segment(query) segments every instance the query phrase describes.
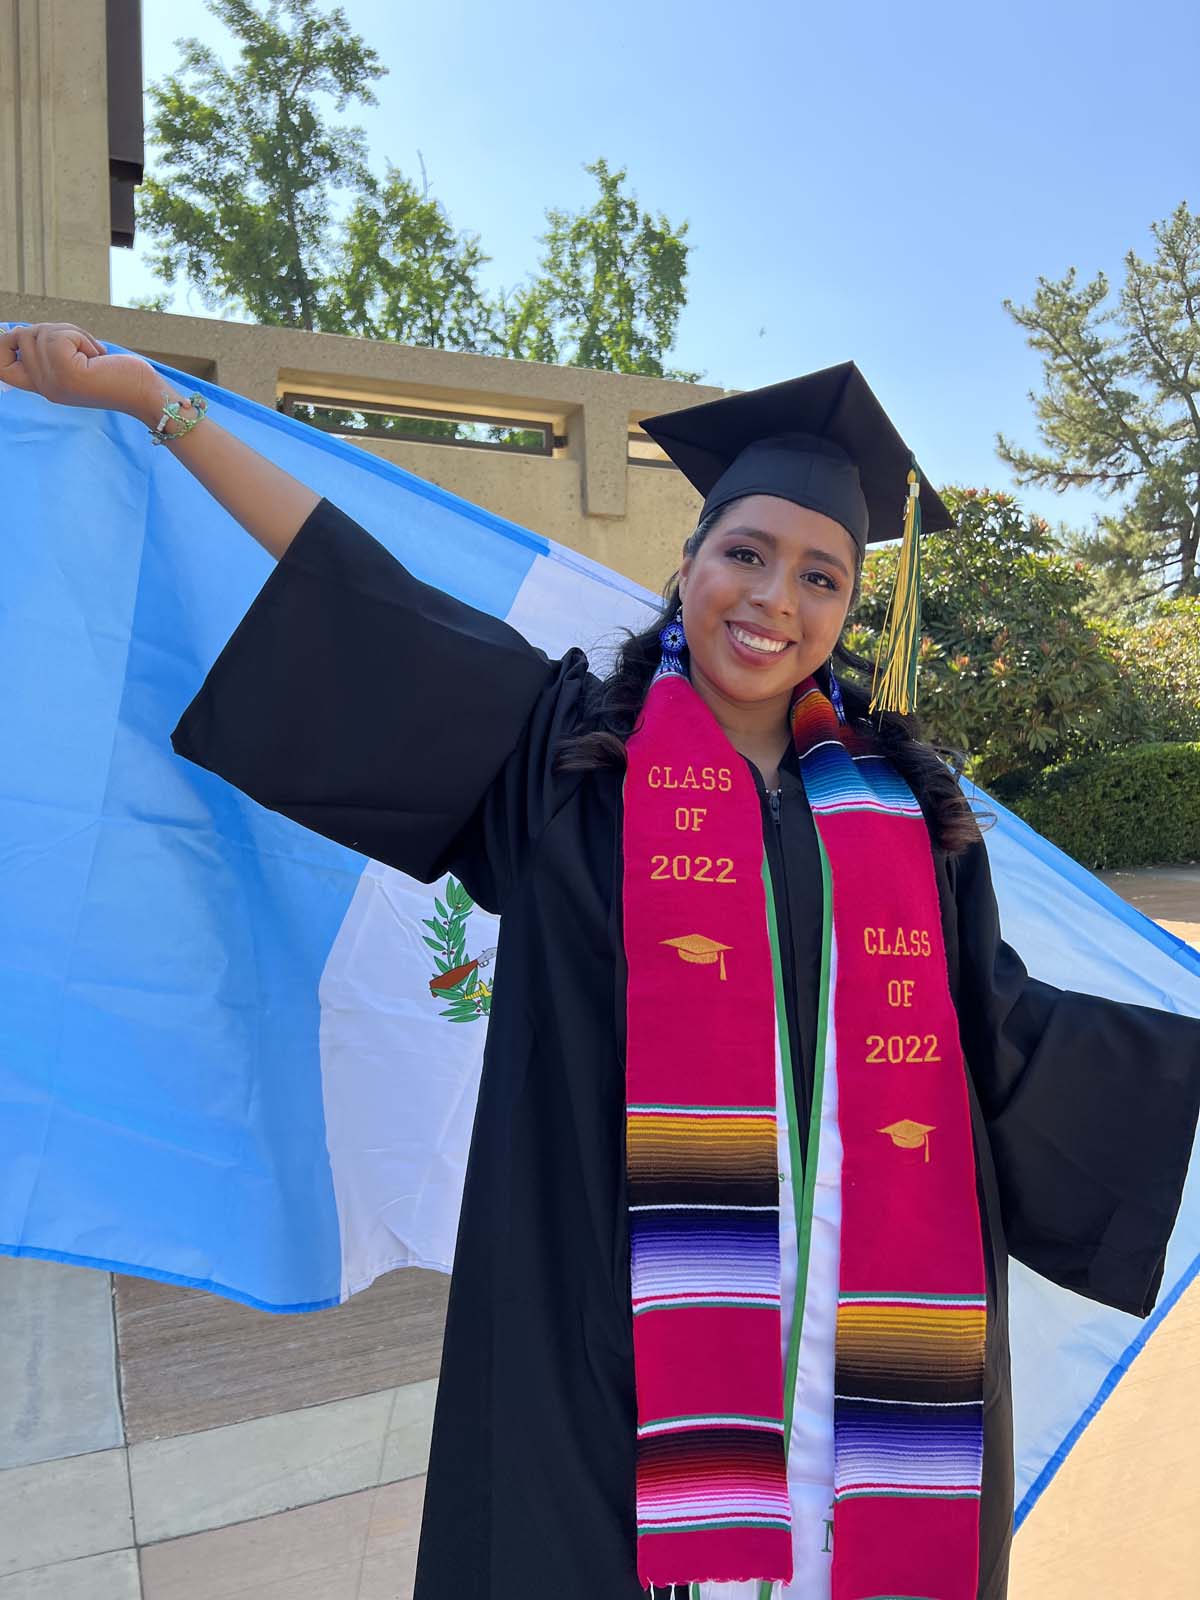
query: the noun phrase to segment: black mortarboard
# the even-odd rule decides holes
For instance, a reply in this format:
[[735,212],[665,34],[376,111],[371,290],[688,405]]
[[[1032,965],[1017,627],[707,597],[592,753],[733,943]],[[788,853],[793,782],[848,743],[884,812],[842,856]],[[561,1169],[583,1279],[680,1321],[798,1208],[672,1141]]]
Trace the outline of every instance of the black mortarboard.
[[845,527],[863,554],[868,543],[903,538],[896,581],[881,634],[871,706],[906,713],[915,708],[917,661],[920,639],[920,546],[922,532],[947,531],[954,525],[946,507],[926,481],[911,452],[853,362],[846,362],[804,376],[647,419],[640,425],[704,497],[703,516],[742,496],[758,494],[780,497],[825,514]]
[[[824,513],[844,526],[859,546],[902,536],[911,452],[853,362],[846,362],[808,375],[646,419],[640,425],[705,498],[703,514],[750,493],[774,495]],[[921,522],[925,532],[943,531],[953,526],[947,508],[919,471]]]

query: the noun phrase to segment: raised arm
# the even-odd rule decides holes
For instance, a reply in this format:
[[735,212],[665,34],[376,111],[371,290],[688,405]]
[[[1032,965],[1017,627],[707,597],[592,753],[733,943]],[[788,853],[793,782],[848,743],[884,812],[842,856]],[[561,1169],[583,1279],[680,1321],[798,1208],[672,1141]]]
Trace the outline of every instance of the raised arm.
[[[127,353],[110,353],[86,331],[67,323],[41,323],[0,330],[0,380],[19,390],[34,393],[53,404],[119,412],[140,420],[150,430],[157,429],[166,402],[179,401],[181,423],[196,417],[190,402],[144,358]],[[179,442],[165,447],[274,558],[281,558],[321,497],[222,428],[216,419],[207,415],[186,432],[172,419],[161,430]]]
[[[579,775],[555,777],[552,758],[559,739],[577,730],[590,686],[587,659],[576,649],[555,663],[504,622],[420,581],[369,532],[338,507],[264,458],[206,416],[168,450],[278,562],[180,720],[171,738],[177,753],[220,776],[259,803],[327,837],[427,881],[453,870],[482,905],[499,910],[548,820]],[[65,323],[0,330],[0,378],[55,403],[121,411],[154,428],[174,391],[142,357],[108,353],[86,332]]]
[[[220,426],[214,417],[208,414],[167,449],[272,556],[279,560],[322,497]],[[155,382],[148,382],[146,396],[129,411],[151,429],[158,425],[165,401],[179,400],[181,420],[186,421],[196,415],[189,401],[151,369]],[[163,431],[172,436],[181,431],[175,421],[168,421]]]

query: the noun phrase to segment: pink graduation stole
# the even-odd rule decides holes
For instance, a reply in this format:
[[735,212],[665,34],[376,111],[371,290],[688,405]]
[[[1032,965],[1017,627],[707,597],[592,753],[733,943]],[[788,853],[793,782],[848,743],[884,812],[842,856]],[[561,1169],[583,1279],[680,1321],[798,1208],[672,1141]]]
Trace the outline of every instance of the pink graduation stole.
[[[656,678],[628,746],[624,798],[624,938],[628,965],[626,1146],[637,1406],[637,1572],[643,1585],[790,1579],[793,1571],[782,1360],[774,1035],[776,1017],[761,811],[754,782],[705,703],[679,673]],[[832,890],[825,912],[836,954],[834,994],[823,997],[843,1148],[841,1249],[834,1413],[835,1481],[833,1600],[973,1600],[977,1589],[985,1282],[965,1070],[949,988],[928,831],[915,798],[894,769],[841,725],[811,678],[795,690],[791,724]]]

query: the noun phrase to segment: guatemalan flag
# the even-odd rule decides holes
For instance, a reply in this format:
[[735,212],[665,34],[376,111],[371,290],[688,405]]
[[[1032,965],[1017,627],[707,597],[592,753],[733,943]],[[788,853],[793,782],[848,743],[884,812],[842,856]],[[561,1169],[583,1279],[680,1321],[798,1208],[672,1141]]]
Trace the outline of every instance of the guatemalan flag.
[[[0,682],[0,1251],[177,1281],[280,1313],[335,1305],[397,1266],[450,1270],[484,1040],[497,924],[450,879],[426,887],[265,810],[171,751],[169,733],[272,568],[271,559],[140,424],[117,414],[65,408],[9,387],[0,394]],[[341,439],[155,362],[177,389],[204,393],[221,425],[347,512],[421,578],[509,622],[553,658],[581,644],[602,672],[625,626],[642,626],[656,597],[598,564],[486,512]],[[1034,975],[1054,984],[1200,1017],[1200,956],[1130,907],[987,795],[978,795],[1000,821],[986,836],[1004,932]],[[1200,1268],[1200,1179],[1195,1166],[1185,1191],[1156,1312],[1145,1322],[1059,1290],[1012,1262],[1012,1330],[1019,1523],[1136,1353]]]

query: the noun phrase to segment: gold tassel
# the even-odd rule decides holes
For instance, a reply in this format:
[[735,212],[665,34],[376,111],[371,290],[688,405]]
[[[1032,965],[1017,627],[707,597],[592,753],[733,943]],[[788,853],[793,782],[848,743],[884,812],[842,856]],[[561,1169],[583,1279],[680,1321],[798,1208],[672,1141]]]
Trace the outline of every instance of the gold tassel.
[[920,639],[920,548],[921,520],[919,499],[920,480],[914,464],[908,475],[908,494],[896,580],[888,606],[877,652],[869,711],[895,711],[907,716],[916,708],[917,659]]

